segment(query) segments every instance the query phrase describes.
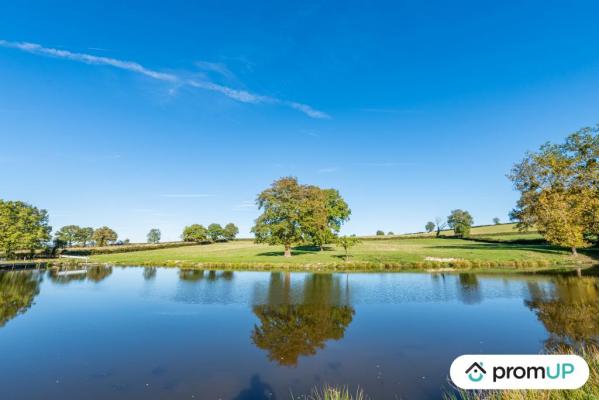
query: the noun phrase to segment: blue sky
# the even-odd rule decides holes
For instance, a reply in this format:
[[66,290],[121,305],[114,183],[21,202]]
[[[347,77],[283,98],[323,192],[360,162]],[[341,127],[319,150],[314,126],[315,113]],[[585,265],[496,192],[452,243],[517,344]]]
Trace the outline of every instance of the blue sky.
[[505,220],[517,197],[505,175],[513,163],[545,141],[560,141],[573,130],[599,122],[599,32],[596,28],[599,3],[592,1],[559,2],[545,1],[248,2],[94,2],[26,1],[0,4],[0,198],[24,200],[49,211],[54,229],[67,224],[114,227],[120,237],[142,242],[149,228],[161,228],[164,240],[176,240],[187,223],[235,222],[245,237],[258,213],[253,203],[256,194],[280,176],[295,175],[303,182],[339,189],[354,211],[344,233],[371,234],[378,229],[397,232],[421,231],[426,222],[460,207],[471,212],[477,224],[490,223],[495,216]]

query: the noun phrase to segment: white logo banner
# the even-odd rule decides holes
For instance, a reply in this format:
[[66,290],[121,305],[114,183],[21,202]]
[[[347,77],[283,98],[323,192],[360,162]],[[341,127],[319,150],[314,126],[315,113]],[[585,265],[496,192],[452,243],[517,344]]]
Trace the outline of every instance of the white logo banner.
[[500,389],[577,389],[585,384],[589,376],[589,369],[585,359],[575,355],[462,355],[454,360],[450,369],[450,376],[455,385],[463,389]]

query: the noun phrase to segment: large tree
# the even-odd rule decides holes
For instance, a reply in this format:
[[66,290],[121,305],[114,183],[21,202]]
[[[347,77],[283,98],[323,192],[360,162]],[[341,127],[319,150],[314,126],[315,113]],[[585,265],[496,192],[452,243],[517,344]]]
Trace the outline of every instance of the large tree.
[[577,248],[589,246],[599,238],[599,127],[582,129],[570,135],[563,144],[546,143],[536,152],[526,154],[525,158],[514,166],[509,177],[513,181],[515,188],[522,194],[511,214],[511,218],[518,221],[518,227],[523,230],[534,227],[552,244],[571,248],[573,255],[577,254]]
[[72,246],[74,242],[78,242],[80,234],[82,228],[76,225],[69,225],[61,227],[56,233],[55,237],[59,240],[65,243],[68,247]]
[[116,241],[118,237],[117,233],[109,227],[104,226],[104,227],[97,228],[94,232],[92,237],[95,242],[96,246],[102,247]]
[[284,248],[284,254],[287,258],[291,256],[291,245],[302,241],[304,237],[303,224],[306,210],[304,199],[304,190],[295,177],[285,177],[274,182],[270,187],[259,194],[257,198],[258,208],[264,211],[256,220],[252,230],[258,243],[267,243],[271,245],[283,244]]
[[187,242],[202,242],[207,240],[207,232],[206,228],[202,225],[198,224],[194,224],[185,227],[182,234],[182,239]]
[[258,243],[267,243],[273,245],[280,244],[284,245],[284,255],[287,257],[291,256],[291,247],[294,243],[309,242],[321,247],[325,244],[333,241],[341,226],[349,217],[350,213],[349,208],[336,189],[324,189],[311,185],[300,185],[295,177],[284,177],[274,182],[270,187],[259,194],[257,200],[258,208],[264,211],[256,221],[252,230]]
[[447,219],[447,222],[450,228],[454,230],[455,235],[461,237],[465,237],[469,235],[471,227],[473,223],[473,219],[469,212],[460,209],[452,210],[450,215]]
[[50,239],[51,228],[48,224],[48,215],[46,210],[40,209],[20,201],[6,201],[0,200],[0,252],[3,252],[6,258],[13,258],[16,250],[28,250],[32,255],[35,250],[44,247]]

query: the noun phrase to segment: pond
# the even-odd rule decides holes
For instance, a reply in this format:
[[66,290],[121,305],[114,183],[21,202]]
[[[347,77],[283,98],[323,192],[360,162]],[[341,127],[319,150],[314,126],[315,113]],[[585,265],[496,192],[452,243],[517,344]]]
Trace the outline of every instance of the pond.
[[80,271],[34,271],[0,272],[0,397],[4,399],[290,399],[292,394],[297,398],[326,383],[361,387],[372,399],[436,399],[449,389],[448,374],[450,363],[458,355],[470,353],[537,353],[558,344],[574,345],[599,339],[599,280],[593,277],[526,275],[489,275],[436,273],[330,274],[202,271],[141,267],[95,267]]

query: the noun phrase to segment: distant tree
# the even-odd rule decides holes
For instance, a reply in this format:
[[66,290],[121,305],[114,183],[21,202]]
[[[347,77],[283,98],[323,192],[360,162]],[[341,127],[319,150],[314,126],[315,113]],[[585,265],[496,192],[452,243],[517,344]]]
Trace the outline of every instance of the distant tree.
[[46,210],[40,209],[23,202],[17,201],[6,201],[0,200],[0,250],[6,258],[13,258],[16,250],[28,250],[32,256],[34,251],[47,245],[50,238],[51,227],[48,224],[48,215]]
[[76,240],[81,246],[85,247],[88,243],[92,241],[93,233],[94,233],[94,229],[90,227],[84,227],[80,228],[77,234]]
[[193,224],[184,228],[182,235],[182,239],[187,242],[201,242],[206,241],[208,237],[208,233],[205,227],[199,224]]
[[150,243],[156,244],[160,242],[161,236],[161,232],[159,229],[155,228],[154,228],[150,230],[147,235],[147,242]]
[[434,231],[435,227],[436,226],[434,222],[430,221],[426,223],[425,228],[426,231],[429,232],[429,233]]
[[395,235],[393,231],[390,231],[386,234],[391,236]]
[[514,166],[509,177],[521,195],[516,207],[510,214],[511,219],[517,220],[519,229],[523,230],[534,227],[552,244],[571,248],[573,256],[577,254],[577,248],[590,246],[599,240],[599,127],[584,128],[570,135],[563,144],[546,143],[536,153],[528,153],[522,161]]
[[258,243],[267,243],[273,245],[282,244],[285,250],[284,256],[291,257],[291,244],[302,242],[310,242],[322,248],[323,244],[333,241],[334,237],[340,226],[349,216],[349,209],[336,190],[328,189],[324,190],[312,185],[300,185],[295,177],[284,177],[274,182],[270,187],[259,194],[257,200],[258,207],[263,211],[256,221],[252,230]]
[[345,261],[348,261],[348,256],[349,258],[348,251],[349,249],[360,243],[360,241],[357,237],[353,236],[342,236],[337,239],[337,244],[343,248],[345,252]]
[[224,231],[221,225],[216,223],[213,223],[208,226],[207,231],[208,237],[214,242],[215,242],[222,239],[224,235]]
[[440,237],[442,231],[447,228],[447,221],[440,217],[436,217],[435,219],[436,229],[436,237]]
[[376,232],[376,236],[383,236],[385,235],[384,231],[380,230],[377,230]]
[[447,222],[450,228],[454,230],[455,235],[459,237],[466,237],[470,234],[470,229],[473,223],[473,219],[471,215],[466,211],[459,209],[457,209],[452,211],[449,217],[447,218]]
[[499,225],[501,223],[499,218],[498,217],[494,217],[496,218],[493,218],[493,222],[495,225]]
[[238,227],[234,224],[232,223],[228,223],[223,229],[223,235],[225,240],[229,241],[234,240],[239,232],[239,231]]
[[56,238],[66,243],[67,247],[72,247],[73,243],[78,241],[81,233],[81,227],[74,225],[68,225],[64,226],[57,231],[55,235]]
[[123,240],[122,243],[124,245],[128,245],[130,244],[130,240],[131,239],[127,238]]
[[102,247],[117,241],[118,236],[117,233],[109,227],[104,226],[95,230],[92,238],[95,242],[97,247]]

